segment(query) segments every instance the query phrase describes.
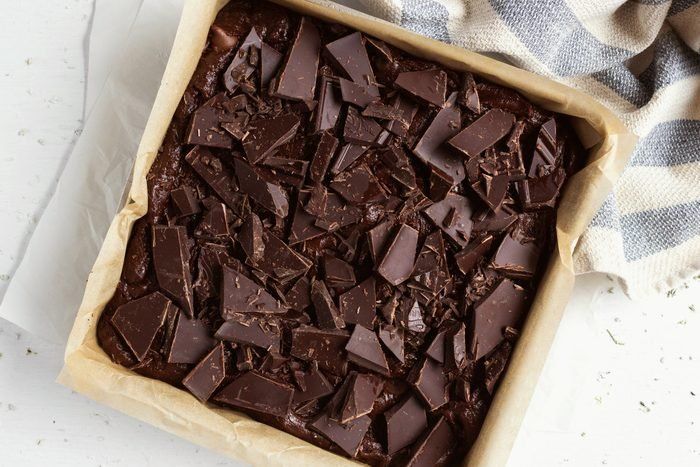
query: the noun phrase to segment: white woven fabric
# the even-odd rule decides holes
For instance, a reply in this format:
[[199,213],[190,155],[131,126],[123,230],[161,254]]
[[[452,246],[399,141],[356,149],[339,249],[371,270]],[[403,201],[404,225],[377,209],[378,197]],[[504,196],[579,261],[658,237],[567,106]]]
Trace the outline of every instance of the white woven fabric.
[[422,34],[492,56],[554,79],[588,93],[613,110],[640,139],[632,158],[621,179],[581,239],[575,256],[577,272],[599,271],[618,276],[629,295],[637,297],[669,288],[700,271],[700,0],[453,0],[356,0],[364,11]]

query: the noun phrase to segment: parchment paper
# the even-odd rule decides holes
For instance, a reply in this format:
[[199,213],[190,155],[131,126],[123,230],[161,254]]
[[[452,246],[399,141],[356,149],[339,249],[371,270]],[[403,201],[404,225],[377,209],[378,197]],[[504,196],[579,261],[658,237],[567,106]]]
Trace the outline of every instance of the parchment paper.
[[[161,143],[171,118],[202,51],[210,24],[225,0],[187,0],[165,74],[138,150],[127,203],[113,221],[89,278],[84,297],[66,348],[66,363],[58,381],[99,401],[201,445],[255,465],[353,465],[349,461],[232,411],[203,405],[186,392],[159,381],[139,376],[112,362],[97,344],[95,330],[100,313],[112,295],[120,276],[127,241],[133,221],[147,210],[146,175]],[[452,68],[473,71],[498,83],[517,89],[533,101],[549,109],[576,117],[583,139],[592,145],[587,166],[569,181],[562,198],[557,221],[557,245],[506,373],[495,397],[483,428],[467,460],[469,466],[500,466],[505,464],[573,285],[572,253],[581,234],[621,171],[636,140],[609,111],[592,99],[562,85],[482,56],[410,33],[391,24],[318,0],[275,0],[280,4],[320,18],[354,27],[417,55],[435,60]]]

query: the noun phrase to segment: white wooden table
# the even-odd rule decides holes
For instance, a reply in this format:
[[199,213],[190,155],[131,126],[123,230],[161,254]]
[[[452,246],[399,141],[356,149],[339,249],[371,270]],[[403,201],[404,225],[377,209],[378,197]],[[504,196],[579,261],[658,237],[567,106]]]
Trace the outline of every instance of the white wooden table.
[[[672,296],[635,304],[625,299],[616,285],[603,276],[589,276],[579,280],[508,466],[615,466],[700,465],[700,280],[695,280]],[[4,144],[0,159],[0,290],[1,295],[82,124],[85,83],[84,41],[92,10],[92,0],[68,0],[61,2],[0,0],[0,103],[0,135]],[[240,465],[93,402],[53,382],[62,364],[63,347],[43,341],[0,319],[0,466],[187,466]]]

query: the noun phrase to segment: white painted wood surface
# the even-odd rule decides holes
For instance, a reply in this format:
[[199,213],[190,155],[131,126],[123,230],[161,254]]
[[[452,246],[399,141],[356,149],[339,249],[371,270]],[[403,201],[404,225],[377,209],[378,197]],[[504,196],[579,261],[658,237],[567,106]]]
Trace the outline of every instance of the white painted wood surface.
[[[695,280],[672,296],[640,303],[629,302],[609,279],[599,275],[581,278],[563,321],[508,467],[610,465],[615,466],[700,465],[700,301],[700,280]],[[0,136],[3,143],[0,159],[0,296],[82,125],[85,78],[84,40],[92,11],[92,0],[41,1],[37,0],[0,0]],[[38,339],[0,319],[0,466],[205,466],[238,464],[93,402],[53,382],[62,364],[63,348]]]

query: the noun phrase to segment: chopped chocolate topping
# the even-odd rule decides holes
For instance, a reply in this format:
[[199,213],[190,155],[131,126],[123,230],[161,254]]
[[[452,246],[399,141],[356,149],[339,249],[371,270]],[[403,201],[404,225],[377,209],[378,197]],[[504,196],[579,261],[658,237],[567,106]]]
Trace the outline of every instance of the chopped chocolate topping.
[[191,317],[194,313],[193,296],[192,292],[191,275],[189,268],[189,250],[187,246],[187,233],[185,228],[181,226],[153,226],[152,233],[152,250],[154,267],[159,286],[169,296]]
[[326,44],[325,48],[334,66],[348,78],[357,84],[369,87],[369,93],[375,96],[379,96],[379,91],[375,84],[376,80],[363,40],[361,33],[356,32],[336,40],[333,42]]
[[475,157],[492,146],[509,133],[515,121],[515,117],[511,114],[498,109],[492,109],[448,141],[448,143],[469,157]]
[[493,259],[494,268],[506,276],[516,279],[530,279],[535,274],[540,256],[540,247],[533,241],[529,241],[520,236],[506,235],[499,246]]
[[340,309],[340,314],[345,323],[358,324],[372,330],[376,311],[375,279],[370,277],[355,287],[346,292],[339,297]]
[[486,235],[471,242],[454,256],[458,267],[463,274],[467,274],[471,272],[479,261],[489,250],[493,241],[493,235]]
[[331,174],[337,174],[345,170],[364,154],[367,151],[368,147],[349,143],[342,147],[331,169]]
[[399,87],[413,96],[430,104],[440,107],[445,106],[445,97],[447,82],[447,76],[444,70],[438,69],[430,69],[430,70],[403,72],[398,75],[394,83]]
[[401,363],[405,363],[404,350],[404,333],[402,329],[391,325],[383,325],[379,331],[379,336],[380,340],[386,347]]
[[110,321],[134,355],[140,362],[144,359],[157,333],[162,326],[173,304],[164,296],[157,291],[151,294],[129,302],[117,308]]
[[221,390],[215,397],[215,401],[234,407],[254,412],[276,416],[285,416],[289,410],[294,392],[292,387],[269,378],[254,371],[249,371],[240,376]]
[[338,193],[351,204],[362,204],[374,202],[380,202],[387,199],[387,195],[370,169],[365,165],[359,165],[354,168],[343,172],[335,176],[329,186]]
[[386,251],[376,271],[392,285],[397,285],[407,280],[413,270],[419,233],[414,229],[406,224],[402,224],[391,242],[387,247]]
[[316,132],[328,130],[334,130],[340,114],[342,106],[342,97],[339,84],[328,77],[322,77],[320,88],[319,102],[316,108],[314,123]]
[[362,367],[379,373],[385,376],[389,376],[390,372],[387,361],[376,334],[360,325],[356,325],[354,330],[345,348],[348,353],[348,360]]
[[343,133],[343,137],[346,142],[353,143],[360,145],[373,145],[382,131],[382,127],[372,118],[362,116],[355,107],[348,108]]
[[318,399],[328,395],[333,394],[334,390],[333,386],[318,368],[313,366],[308,372],[303,373],[303,388],[294,392],[293,403],[296,405],[312,400]]
[[260,62],[260,69],[261,87],[267,87],[271,80],[276,75],[283,58],[282,54],[272,47],[264,43],[261,43]]
[[236,91],[241,81],[247,79],[255,70],[255,66],[249,62],[249,58],[251,50],[260,48],[263,43],[255,28],[251,28],[247,36],[235,54],[233,59],[229,66],[223,74],[224,80],[224,84],[227,90],[232,93]]
[[412,370],[412,383],[415,389],[429,409],[432,411],[440,407],[448,402],[446,386],[447,382],[441,365],[430,358],[425,358]]
[[328,132],[324,132],[321,136],[315,153],[310,166],[310,179],[316,183],[323,183],[327,170],[332,158],[335,153],[339,143],[337,139]]
[[443,415],[438,421],[412,451],[411,456],[406,467],[431,467],[440,464],[441,459],[444,459],[449,453],[455,442],[454,432]]
[[308,326],[302,326],[292,330],[291,355],[302,360],[317,362],[320,368],[328,371],[336,375],[342,375],[346,373],[347,361],[345,347],[350,337],[348,331],[338,330],[323,330]]
[[319,31],[312,21],[304,17],[301,21],[296,37],[276,82],[275,95],[291,100],[308,101],[314,100],[321,43]]
[[290,114],[268,119],[257,120],[248,127],[247,134],[242,140],[247,159],[252,163],[257,163],[264,159],[279,147],[290,141],[296,133],[299,126],[300,122],[298,117]]
[[336,407],[337,415],[332,413],[332,418],[334,418],[342,424],[346,424],[363,416],[369,414],[372,410],[375,402],[383,387],[383,380],[373,375],[353,372],[347,377],[350,381],[347,388],[342,402]]
[[231,268],[223,266],[223,279],[221,295],[221,314],[224,319],[231,319],[239,313],[260,313],[264,314],[275,313],[283,313],[287,310],[282,307],[280,303],[262,287],[241,273]]
[[338,310],[324,282],[316,280],[311,283],[311,300],[314,306],[315,310],[318,328],[330,330],[341,329],[345,327],[345,323],[340,315]]
[[280,342],[280,328],[276,324],[265,321],[259,318],[253,317],[238,318],[234,316],[231,320],[224,322],[214,334],[217,339],[243,344],[256,346],[263,349],[275,349],[279,348]]
[[373,88],[369,86],[360,84],[341,78],[339,80],[342,98],[344,102],[363,108],[367,106],[371,103],[377,101],[379,98],[378,93],[373,95]]
[[199,362],[205,354],[211,350],[217,341],[211,337],[210,331],[203,321],[196,319],[189,319],[184,313],[180,312],[178,316],[167,358],[168,363],[184,363],[193,364]]
[[387,439],[387,451],[391,455],[410,445],[417,440],[427,427],[427,418],[426,413],[420,401],[413,396],[408,397],[396,404],[384,413],[386,425]]
[[433,204],[423,211],[434,223],[438,227],[458,244],[462,246],[467,245],[472,229],[472,208],[468,199],[460,195],[453,193],[449,193],[442,201]]
[[220,342],[192,369],[182,381],[182,384],[196,397],[203,402],[206,402],[225,378],[226,374],[225,367],[226,369],[223,346]]
[[237,178],[239,183],[240,189],[263,207],[279,217],[286,217],[288,210],[288,198],[287,194],[282,187],[265,181],[256,171],[256,169],[240,159],[235,159],[234,162]]
[[170,192],[172,201],[178,212],[178,216],[188,216],[199,213],[201,209],[200,204],[192,188],[188,186],[182,186]]

